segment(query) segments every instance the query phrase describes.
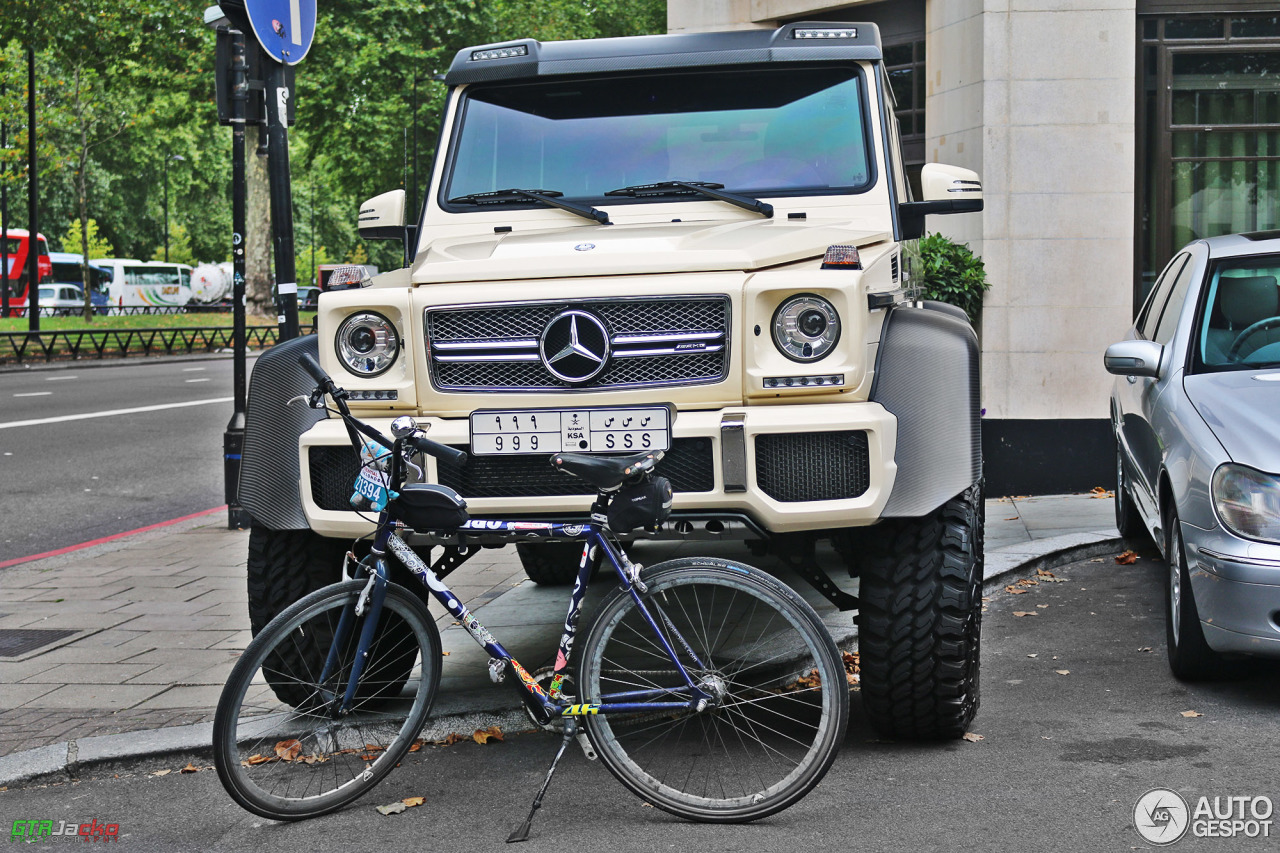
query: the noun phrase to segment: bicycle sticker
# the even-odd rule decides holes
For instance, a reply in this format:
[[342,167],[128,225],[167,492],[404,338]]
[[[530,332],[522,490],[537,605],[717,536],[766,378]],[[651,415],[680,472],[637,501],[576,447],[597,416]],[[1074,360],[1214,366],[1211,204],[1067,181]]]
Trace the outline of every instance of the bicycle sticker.
[[389,474],[376,466],[390,454],[380,445],[376,447],[369,442],[362,442],[360,451],[361,465],[350,501],[359,508],[361,504],[359,499],[363,497],[369,501],[369,509],[379,512],[386,508],[387,502],[397,496],[390,488]]

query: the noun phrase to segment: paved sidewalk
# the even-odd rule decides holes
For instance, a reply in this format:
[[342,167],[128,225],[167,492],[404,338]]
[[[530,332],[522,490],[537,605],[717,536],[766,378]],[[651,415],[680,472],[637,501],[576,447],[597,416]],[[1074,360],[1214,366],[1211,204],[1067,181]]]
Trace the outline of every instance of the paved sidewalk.
[[[226,530],[224,513],[215,513],[67,554],[0,570],[0,787],[101,757],[120,757],[207,744],[214,706],[235,659],[250,639],[244,586],[248,532]],[[987,579],[1118,549],[1111,501],[1086,494],[989,500],[987,504]],[[485,550],[448,579],[453,589],[529,670],[550,664],[568,601],[565,588],[540,588],[526,580],[513,549]],[[483,651],[446,614],[438,617],[446,653],[436,713],[441,726],[465,730],[471,715],[498,713],[510,721],[518,704],[514,691],[489,684]],[[838,612],[814,590],[776,561],[753,559],[739,543],[640,543],[631,553],[642,564],[693,553],[733,555],[779,574],[814,605],[838,639],[854,637],[853,614]],[[837,581],[848,576],[833,551],[820,548],[817,558]],[[32,635],[45,644],[14,654],[15,631],[55,632]],[[602,595],[608,585],[598,584],[591,595]]]

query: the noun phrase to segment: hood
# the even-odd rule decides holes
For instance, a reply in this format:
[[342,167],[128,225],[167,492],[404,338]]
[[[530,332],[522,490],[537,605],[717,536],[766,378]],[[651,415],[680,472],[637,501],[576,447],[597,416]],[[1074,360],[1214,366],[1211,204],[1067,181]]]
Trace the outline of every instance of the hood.
[[581,227],[489,235],[484,237],[444,238],[434,240],[412,269],[413,283],[425,283],[708,271],[753,270],[822,256],[831,244],[867,245],[889,239],[889,233],[853,230],[847,222],[812,220],[801,221],[763,219]]
[[1184,387],[1190,400],[1222,445],[1232,461],[1270,473],[1280,473],[1280,442],[1276,438],[1280,432],[1280,370],[1259,370],[1202,374],[1184,377]]

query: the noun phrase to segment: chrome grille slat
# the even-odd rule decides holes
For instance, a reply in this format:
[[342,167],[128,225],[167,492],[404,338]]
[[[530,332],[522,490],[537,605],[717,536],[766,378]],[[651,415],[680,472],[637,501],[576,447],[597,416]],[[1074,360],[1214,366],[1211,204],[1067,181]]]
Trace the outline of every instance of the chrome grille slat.
[[[425,310],[425,330],[433,385],[442,391],[534,391],[589,390],[722,381],[728,370],[729,300],[723,296],[686,296],[604,300],[593,300],[485,305]],[[609,328],[614,357],[603,373],[587,385],[572,386],[547,372],[536,350],[545,324],[567,308],[587,310],[601,317]]]

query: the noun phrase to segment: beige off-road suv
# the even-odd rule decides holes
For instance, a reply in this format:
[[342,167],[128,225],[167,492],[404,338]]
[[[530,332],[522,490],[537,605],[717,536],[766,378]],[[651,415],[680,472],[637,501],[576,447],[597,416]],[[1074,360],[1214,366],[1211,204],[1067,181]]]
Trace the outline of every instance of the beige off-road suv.
[[[406,218],[404,190],[388,192],[361,205],[361,235],[403,241],[410,265],[322,296],[317,334],[282,345],[258,360],[250,394],[240,500],[255,520],[248,569],[254,629],[307,590],[333,579],[350,541],[372,529],[349,504],[358,462],[341,423],[285,402],[312,387],[296,358],[307,350],[351,393],[350,408],[385,431],[396,415],[413,414],[434,439],[469,451],[462,466],[426,460],[426,479],[451,486],[466,499],[471,516],[584,517],[590,487],[551,468],[552,452],[665,450],[659,470],[675,488],[673,514],[649,539],[736,539],[776,551],[841,607],[858,608],[865,699],[872,721],[893,735],[932,737],[961,734],[977,707],[982,532],[977,341],[962,311],[914,299],[910,256],[928,214],[981,210],[981,185],[970,171],[930,163],[920,175],[923,199],[912,200],[877,29],[869,24],[800,23],[778,29],[549,43],[527,40],[463,49],[442,79],[449,89],[430,186],[421,210]],[[538,583],[567,582],[576,570],[578,547],[518,546],[527,574]],[[817,567],[812,548],[830,538],[860,581],[857,598]],[[459,544],[420,532],[415,547]],[[460,560],[458,548],[443,548],[445,570]]]

